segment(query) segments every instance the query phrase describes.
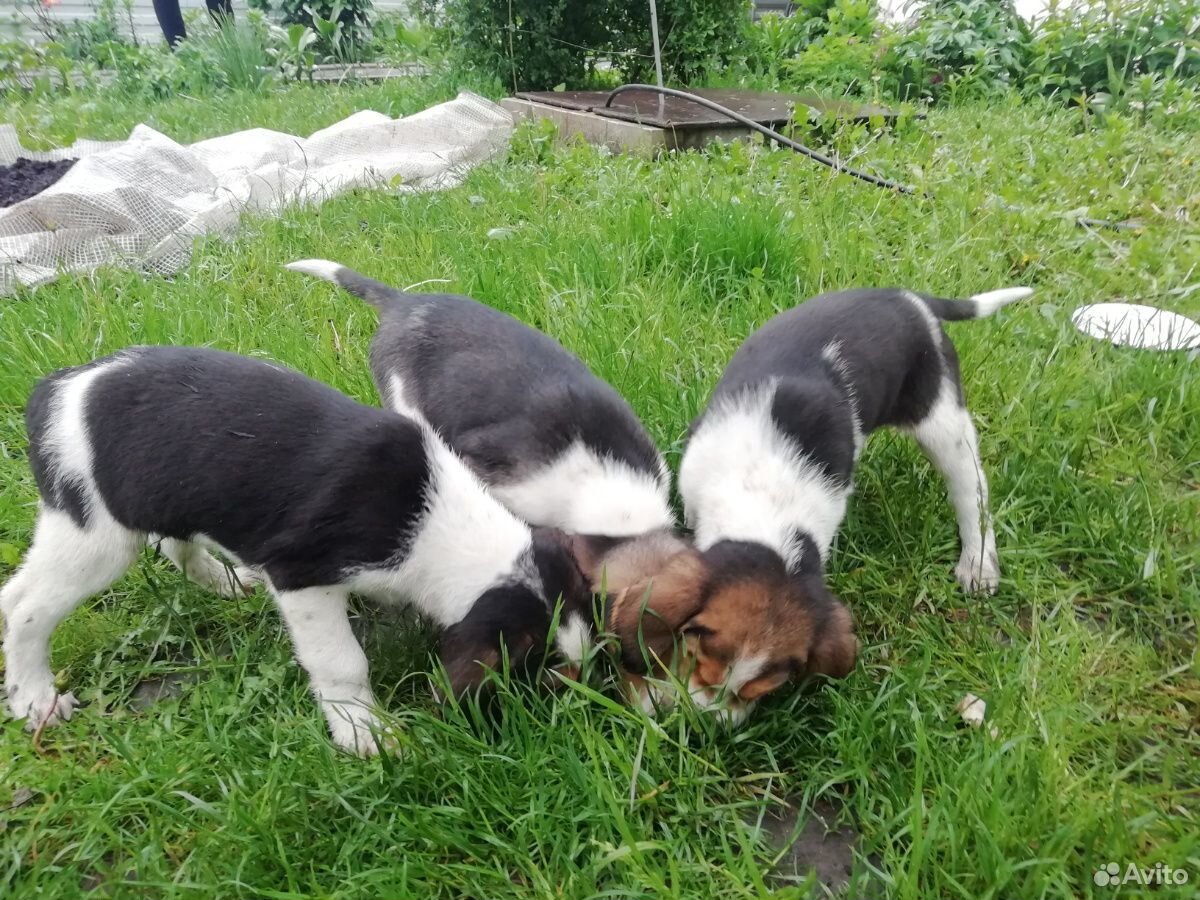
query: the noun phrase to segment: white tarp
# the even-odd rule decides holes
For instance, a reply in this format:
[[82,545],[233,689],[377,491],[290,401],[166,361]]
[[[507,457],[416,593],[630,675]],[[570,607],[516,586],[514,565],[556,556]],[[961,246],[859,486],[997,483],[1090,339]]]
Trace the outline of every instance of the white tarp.
[[206,233],[233,234],[243,213],[273,214],[292,202],[318,203],[359,185],[399,186],[401,190],[438,190],[459,184],[469,169],[505,152],[514,123],[506,110],[467,91],[453,100],[396,121],[378,112],[363,111],[306,138],[256,128],[183,146],[147,126],[137,125],[128,140],[116,143],[81,141],[71,148],[41,154],[23,150],[11,125],[0,126],[0,166],[24,157],[39,159],[80,158],[64,177],[42,193],[0,211],[0,296],[12,293],[17,286],[47,283],[62,273],[89,271],[107,263],[136,267],[162,274],[175,273],[188,263],[194,238]]

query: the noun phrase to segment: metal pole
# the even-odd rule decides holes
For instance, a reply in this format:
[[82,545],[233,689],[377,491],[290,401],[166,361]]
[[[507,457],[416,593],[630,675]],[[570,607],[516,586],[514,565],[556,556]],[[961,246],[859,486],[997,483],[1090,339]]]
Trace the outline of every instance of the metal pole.
[[[664,87],[660,44],[659,39],[658,22],[656,0],[649,0],[651,19],[652,46],[655,64],[657,84],[659,88]],[[663,118],[664,94],[658,93],[658,115],[660,122]]]

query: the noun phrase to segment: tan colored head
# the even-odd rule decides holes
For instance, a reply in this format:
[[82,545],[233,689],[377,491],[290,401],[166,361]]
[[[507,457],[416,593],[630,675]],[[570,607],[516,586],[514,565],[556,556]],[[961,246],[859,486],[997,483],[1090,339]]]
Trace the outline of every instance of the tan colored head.
[[[740,722],[753,702],[787,683],[793,676],[823,675],[840,679],[852,671],[858,651],[850,612],[828,590],[819,574],[790,576],[779,556],[761,545],[724,541],[702,554],[681,542],[674,551],[642,556],[646,567],[616,565],[609,568],[609,626],[622,642],[623,664],[633,674],[672,672],[687,684],[693,700],[702,707],[718,706],[725,717]],[[637,700],[647,707],[649,694],[644,681],[635,678],[629,682]]]
[[690,693],[699,706],[719,705],[737,722],[747,713],[749,705],[798,676],[823,675],[840,679],[852,671],[858,651],[850,612],[826,590],[819,576],[781,578],[741,575],[714,588],[701,611],[682,627],[688,654],[694,659],[689,682]]
[[826,587],[821,575],[789,575],[780,556],[760,545],[726,540],[702,553],[674,534],[658,533],[628,541],[600,544],[594,539],[577,539],[576,556],[597,591],[604,587],[608,596],[607,624],[622,646],[622,660],[632,700],[646,708],[671,698],[657,694],[642,675],[672,673],[685,684],[698,707],[718,707],[727,720],[742,721],[751,704],[794,678],[822,674],[831,678],[844,678],[852,669],[859,650],[850,613]]
[[687,541],[668,531],[658,531],[623,540],[579,536],[575,538],[575,557],[596,593],[604,593],[608,599],[605,616],[607,629],[620,640],[623,664],[632,671],[643,673],[655,668],[655,660],[669,662],[681,626],[699,610],[707,577],[707,568],[700,553]]

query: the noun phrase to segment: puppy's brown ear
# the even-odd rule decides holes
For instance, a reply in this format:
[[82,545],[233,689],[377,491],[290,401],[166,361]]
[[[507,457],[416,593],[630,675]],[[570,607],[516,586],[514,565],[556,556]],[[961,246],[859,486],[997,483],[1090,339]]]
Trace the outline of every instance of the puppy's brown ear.
[[611,551],[622,543],[622,539],[595,535],[573,534],[569,537],[570,551],[576,563],[591,585],[600,583],[605,558]]
[[809,674],[819,674],[834,678],[843,678],[853,670],[856,660],[858,645],[854,632],[853,620],[847,608],[837,599],[826,592],[825,602],[821,604],[806,667]]
[[485,685],[491,672],[500,670],[506,657],[511,667],[519,672],[528,669],[536,656],[537,642],[535,635],[528,633],[517,633],[507,638],[498,636],[492,640],[473,639],[468,635],[449,633],[443,639],[440,656],[451,694],[461,696],[474,692]]
[[698,552],[688,549],[670,558],[660,570],[649,578],[619,590],[610,600],[607,616],[608,629],[620,640],[623,665],[631,672],[643,673],[660,663],[669,664],[677,631],[699,611],[709,574],[707,565]]

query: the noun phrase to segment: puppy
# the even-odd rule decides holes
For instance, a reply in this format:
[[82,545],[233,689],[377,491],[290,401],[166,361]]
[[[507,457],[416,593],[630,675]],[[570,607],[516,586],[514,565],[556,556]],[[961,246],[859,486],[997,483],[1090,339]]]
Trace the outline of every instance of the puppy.
[[[499,311],[463,296],[403,293],[329,260],[302,260],[287,265],[288,269],[326,279],[377,308],[381,320],[370,350],[372,374],[386,406],[404,415],[428,422],[460,454],[507,508],[533,525],[561,529],[574,535],[575,555],[597,591],[604,585],[610,601],[603,618],[621,642],[623,663],[630,673],[646,673],[648,659],[668,656],[679,625],[695,611],[704,571],[697,552],[674,534],[675,522],[669,502],[670,474],[663,457],[625,399],[552,338]],[[556,643],[563,656],[577,667],[591,645],[592,610],[565,609]],[[632,680],[643,706],[649,701],[639,679]]]
[[146,543],[153,543],[192,578],[227,595],[237,589],[208,547],[261,574],[274,596],[337,746],[363,756],[376,752],[378,727],[365,655],[351,632],[346,610],[349,593],[411,603],[443,628],[441,655],[454,691],[472,688],[507,654],[513,661],[533,657],[549,631],[551,610],[559,596],[578,606],[591,596],[562,533],[528,527],[497,502],[457,456],[425,424],[365,405],[283,366],[212,350],[168,347],[137,347],[49,376],[36,386],[27,408],[31,463],[41,498],[34,538],[23,564],[1,590],[8,710],[37,729],[70,717],[76,699],[56,691],[48,657],[50,633],[81,602],[121,577]]
[[963,548],[955,573],[964,590],[994,592],[1000,573],[975,429],[964,403],[957,355],[940,322],[980,318],[1033,293],[1022,287],[980,294],[968,300],[946,300],[897,289],[851,290],[819,296],[773,318],[745,341],[729,363],[706,408],[693,424],[679,474],[685,511],[709,574],[700,610],[682,627],[696,661],[689,687],[699,703],[714,703],[722,694],[732,719],[743,718],[750,703],[802,672],[842,677],[852,669],[857,649],[850,613],[826,588],[822,571],[852,490],[852,471],[868,434],[885,425],[911,433],[947,482]]

